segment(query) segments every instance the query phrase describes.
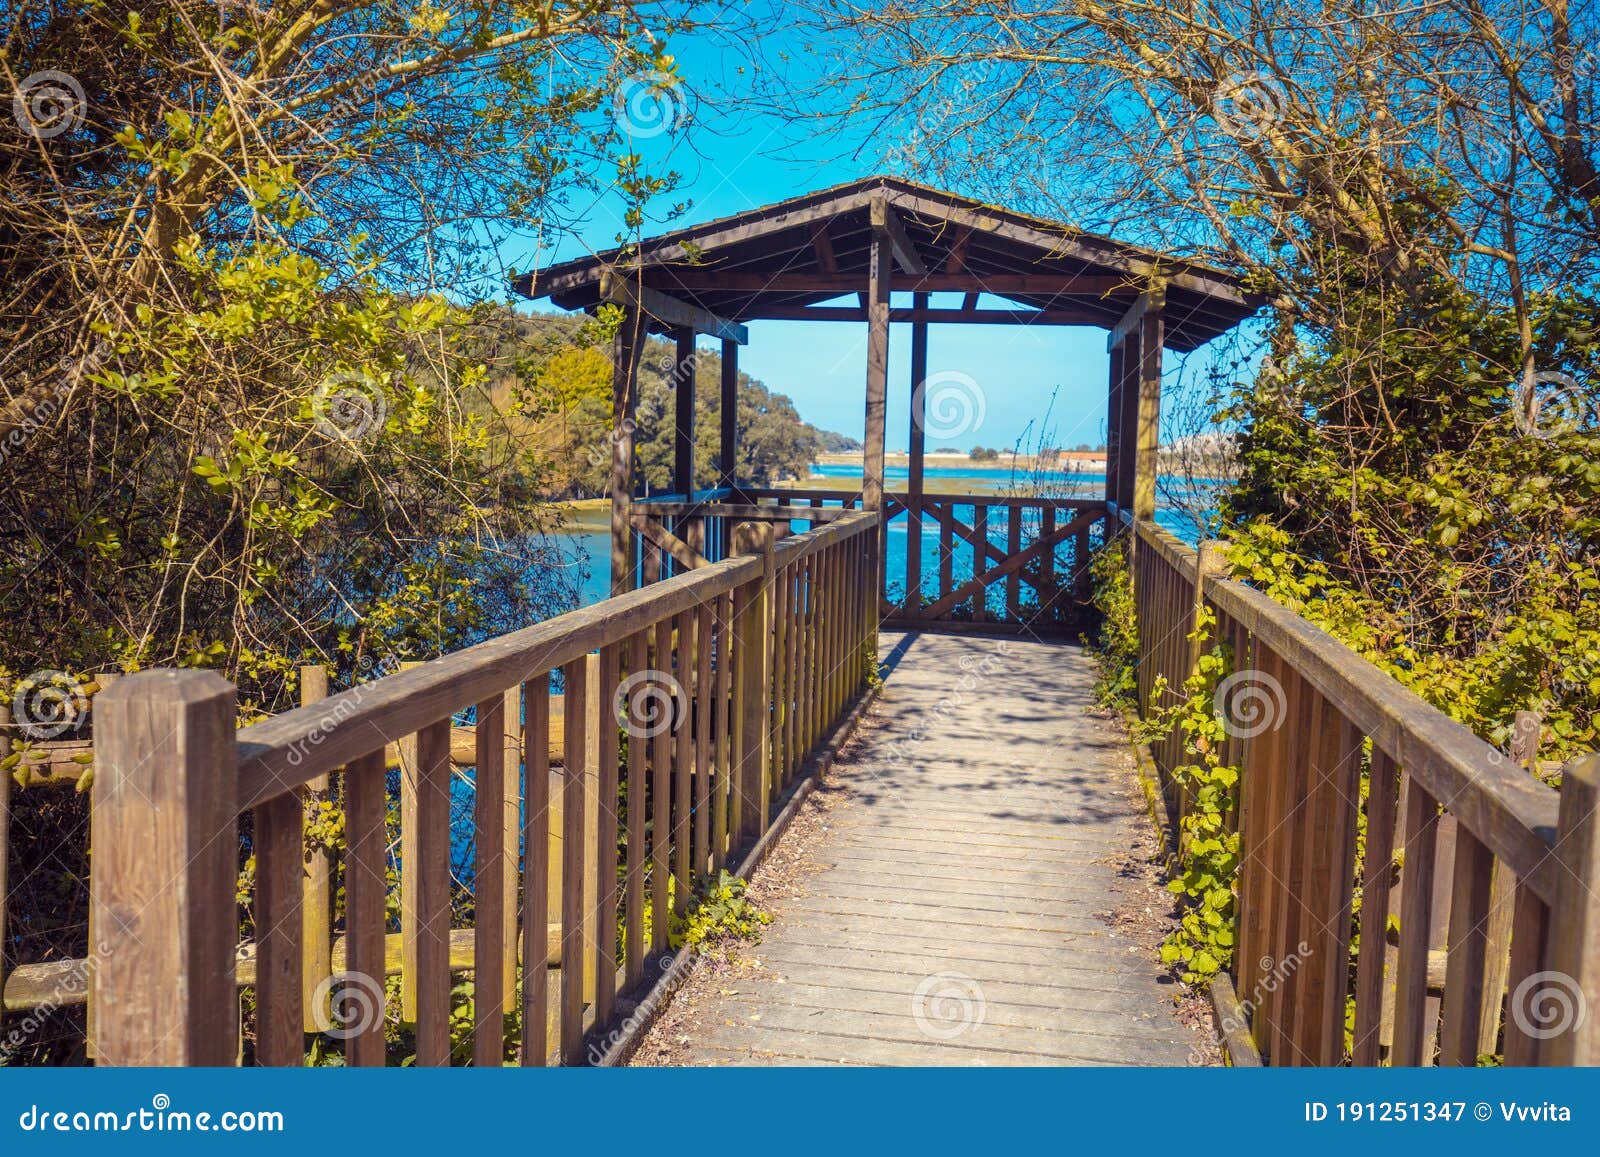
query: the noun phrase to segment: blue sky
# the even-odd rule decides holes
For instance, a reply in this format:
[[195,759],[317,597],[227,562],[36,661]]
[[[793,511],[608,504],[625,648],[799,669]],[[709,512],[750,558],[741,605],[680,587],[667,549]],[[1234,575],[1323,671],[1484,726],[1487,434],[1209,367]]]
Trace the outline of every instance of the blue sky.
[[[693,115],[685,136],[675,133],[635,142],[648,163],[679,170],[685,181],[663,202],[693,201],[692,209],[681,219],[646,227],[647,234],[741,212],[800,194],[891,169],[884,156],[894,142],[847,142],[803,136],[805,126],[741,110],[736,122],[721,114],[707,95],[722,86],[741,84],[737,53],[679,43],[680,72],[691,93]],[[1099,445],[1105,438],[1107,360],[1104,331],[1094,327],[930,326],[929,372],[955,371],[973,379],[983,398],[982,422],[949,439],[928,438],[928,448],[985,446],[1037,448],[1045,410],[1051,409],[1044,440],[1054,446]],[[862,437],[866,344],[864,323],[750,322],[750,343],[740,350],[741,369],[793,400],[804,420],[856,438]],[[576,233],[537,253],[538,265],[612,247],[623,227],[621,198],[602,198],[585,211]],[[891,327],[887,446],[902,451],[908,440],[910,325]],[[533,262],[524,238],[513,264],[526,269]],[[954,304],[958,297],[935,294],[934,305]],[[895,295],[893,305],[910,305],[909,295]],[[1010,304],[986,297],[983,306]]]

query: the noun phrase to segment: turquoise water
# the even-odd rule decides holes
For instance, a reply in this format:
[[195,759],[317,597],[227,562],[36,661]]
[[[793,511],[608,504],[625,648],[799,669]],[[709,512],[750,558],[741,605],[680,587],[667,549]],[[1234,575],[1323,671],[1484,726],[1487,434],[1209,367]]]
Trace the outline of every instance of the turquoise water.
[[[927,465],[924,479],[938,482],[941,490],[954,489],[973,494],[997,493],[1022,482],[1037,485],[1062,498],[1100,499],[1104,494],[1104,475],[1052,471],[1018,476],[1008,468]],[[565,535],[575,563],[587,570],[580,597],[584,607],[609,597],[610,532],[584,526]],[[892,589],[904,589],[906,566],[907,516],[902,512],[888,526],[887,582]],[[1186,511],[1165,504],[1157,509],[1155,521],[1189,544],[1199,541],[1199,529]],[[922,574],[927,585],[938,575],[938,530],[925,519],[922,540]],[[813,479],[859,479],[860,469],[842,465],[814,465]],[[956,583],[971,575],[971,546],[958,543],[953,568]],[[904,490],[908,484],[908,467],[891,465],[885,467],[885,484],[890,491]],[[1007,537],[1003,512],[990,510],[989,540],[1003,548]],[[1181,492],[1183,485],[1173,478],[1165,478],[1158,494]],[[972,522],[972,506],[957,506],[956,517],[969,526]],[[803,530],[806,524],[798,521],[793,529]],[[948,485],[956,480],[965,484],[959,487]]]

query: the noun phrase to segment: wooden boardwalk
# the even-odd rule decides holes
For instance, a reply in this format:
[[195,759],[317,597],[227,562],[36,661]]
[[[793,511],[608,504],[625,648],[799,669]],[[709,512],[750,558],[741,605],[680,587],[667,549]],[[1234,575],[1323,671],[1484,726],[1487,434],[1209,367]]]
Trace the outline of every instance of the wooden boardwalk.
[[891,673],[862,730],[861,745],[833,773],[842,797],[808,856],[819,868],[801,876],[786,898],[769,904],[775,919],[748,955],[761,963],[702,996],[682,1062],[702,1064],[1185,1065],[1209,1054],[1200,1032],[1181,1024],[1174,1007],[1175,986],[1153,958],[1168,905],[1143,872],[1127,866],[1148,858],[1151,830],[1120,728],[1091,714],[1094,665],[1077,648],[1026,641],[929,634],[885,635],[879,646]]

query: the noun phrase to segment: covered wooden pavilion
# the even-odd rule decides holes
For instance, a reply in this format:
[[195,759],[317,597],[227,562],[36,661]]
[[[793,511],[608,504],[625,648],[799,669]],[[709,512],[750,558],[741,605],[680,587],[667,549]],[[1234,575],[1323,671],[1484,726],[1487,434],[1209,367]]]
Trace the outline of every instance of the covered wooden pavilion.
[[[888,349],[891,322],[910,322],[913,387],[928,380],[927,335],[931,324],[1090,325],[1109,331],[1107,503],[1143,519],[1153,516],[1163,349],[1190,351],[1229,330],[1262,304],[1228,273],[895,177],[873,176],[668,233],[639,244],[545,267],[516,281],[520,295],[591,313],[610,302],[625,311],[614,350],[614,421],[611,481],[613,592],[632,588],[641,574],[631,535],[647,531],[651,550],[663,550],[680,565],[694,565],[700,550],[661,525],[647,525],[635,504],[633,427],[640,351],[649,332],[669,336],[677,342],[674,503],[651,502],[654,514],[713,514],[724,498],[748,503],[754,492],[736,475],[738,347],[748,342],[747,321],[768,319],[854,323],[868,326],[863,484],[851,503],[890,517],[902,509],[909,513],[908,588],[921,592],[921,539],[928,498],[924,493],[925,390],[911,389],[908,494],[885,498],[884,471]],[[947,612],[990,583],[1009,583],[1015,605],[1020,549],[1015,511],[1006,551],[990,545],[978,511],[971,526],[956,520],[950,509],[932,511],[947,539],[961,538],[975,545],[973,582],[953,589],[947,575],[932,604]],[[722,340],[720,457],[717,479],[694,477],[695,335]],[[1026,562],[1087,525],[1050,527]],[[962,293],[959,307],[934,308],[932,293]],[[980,294],[1012,302],[1005,308],[980,308]],[[1049,580],[1022,574],[1044,601]],[[891,307],[891,291],[911,294],[909,307]]]

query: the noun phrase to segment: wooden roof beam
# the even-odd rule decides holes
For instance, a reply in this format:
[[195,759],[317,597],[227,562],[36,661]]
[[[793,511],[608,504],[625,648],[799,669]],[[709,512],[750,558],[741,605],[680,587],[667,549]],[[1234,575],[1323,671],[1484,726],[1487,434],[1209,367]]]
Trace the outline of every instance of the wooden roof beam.
[[714,313],[651,288],[640,286],[613,270],[606,270],[601,277],[600,300],[635,306],[640,312],[662,324],[674,328],[685,328],[743,345],[748,344],[748,329],[743,325],[720,317]]
[[889,243],[896,264],[902,272],[919,276],[926,275],[928,271],[914,245],[905,231],[903,223],[885,197],[877,197],[871,202],[870,221],[874,231],[885,236]]
[[954,275],[963,273],[967,270],[965,265],[967,248],[971,238],[972,230],[971,226],[962,226],[956,235],[948,254],[943,272],[947,275]]
[[838,271],[838,263],[829,233],[827,220],[820,220],[812,223],[810,227],[811,240],[818,266],[825,274],[836,275]]
[[[1085,310],[1069,309],[992,309],[908,308],[898,307],[890,309],[890,321],[895,323],[910,322],[974,324],[1025,324],[1106,326],[1110,320],[1105,315]],[[866,322],[868,312],[861,307],[829,306],[791,307],[754,308],[746,316],[746,320],[781,320],[847,322]]]
[[[1045,297],[1074,296],[1089,298],[1111,293],[1134,294],[1145,288],[1139,281],[1119,274],[964,274],[930,273],[896,283],[896,291],[929,292],[984,292],[1000,296],[1017,295]],[[843,295],[859,289],[859,275],[799,272],[759,273],[724,271],[715,267],[659,267],[643,271],[649,283],[668,289],[697,293],[784,293],[789,294],[832,293]]]

